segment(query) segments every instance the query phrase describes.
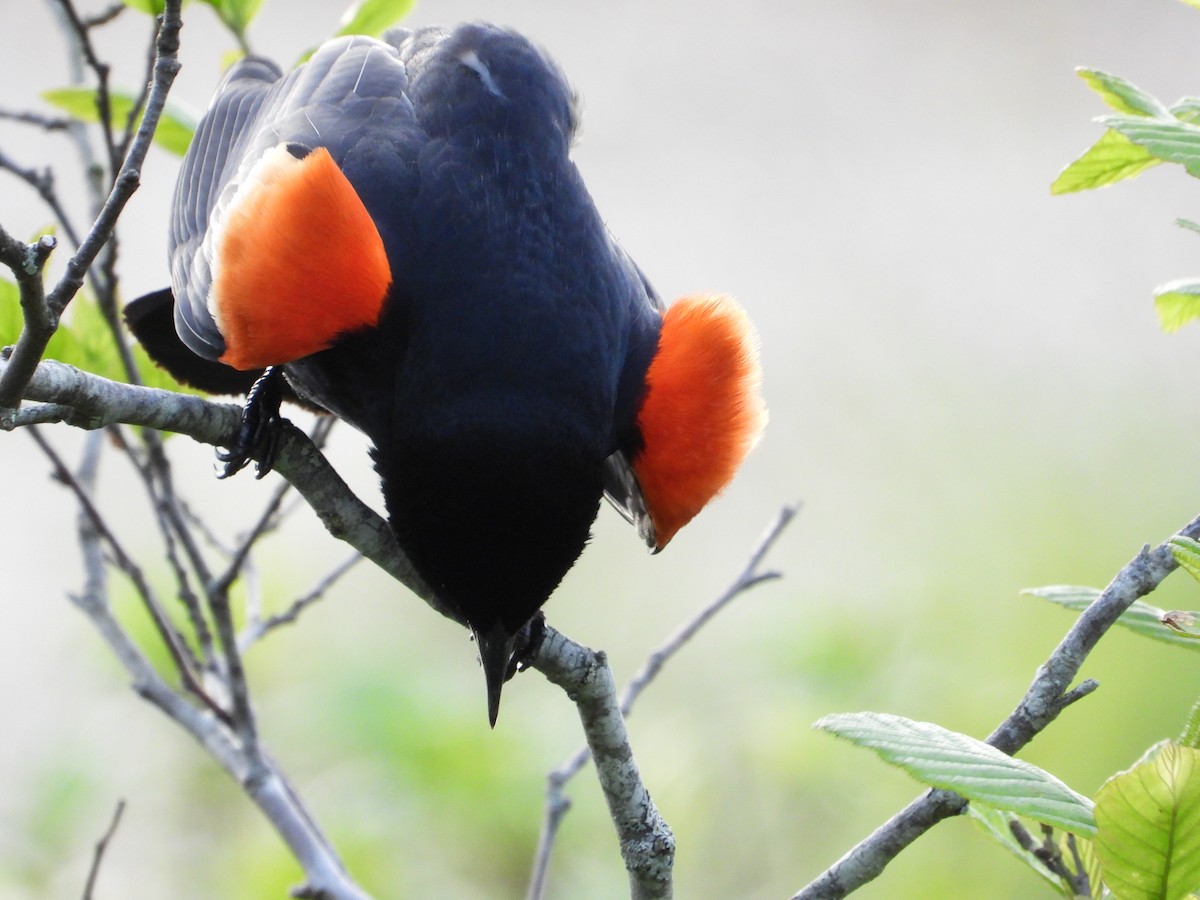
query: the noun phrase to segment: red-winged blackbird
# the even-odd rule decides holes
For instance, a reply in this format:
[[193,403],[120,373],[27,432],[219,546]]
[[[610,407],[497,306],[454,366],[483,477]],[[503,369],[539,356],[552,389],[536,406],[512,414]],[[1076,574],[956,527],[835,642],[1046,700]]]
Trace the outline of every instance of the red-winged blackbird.
[[[582,552],[603,495],[636,524],[649,547],[658,551],[729,481],[765,424],[752,326],[739,306],[727,296],[687,296],[666,310],[643,274],[610,235],[568,154],[577,123],[574,97],[556,64],[523,37],[502,28],[474,23],[456,28],[389,32],[386,42],[360,37],[333,39],[289,75],[256,57],[236,63],[219,87],[182,165],[173,208],[169,248],[172,288],[131,303],[126,317],[151,354],[184,381],[215,392],[245,391],[266,369],[281,390],[346,420],[369,436],[392,528],[418,573],[475,634],[487,682],[489,717],[493,725],[517,636]],[[254,448],[238,447],[225,458],[233,472]],[[249,422],[270,402],[254,391],[248,406]]]

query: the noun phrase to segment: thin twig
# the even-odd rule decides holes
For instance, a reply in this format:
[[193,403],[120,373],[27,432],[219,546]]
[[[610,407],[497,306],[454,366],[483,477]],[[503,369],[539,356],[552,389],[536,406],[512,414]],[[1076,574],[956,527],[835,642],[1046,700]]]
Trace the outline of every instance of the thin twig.
[[[88,233],[68,262],[63,276],[48,295],[40,295],[40,264],[37,270],[37,295],[27,307],[25,298],[35,290],[30,283],[21,282],[21,273],[14,267],[20,284],[26,321],[10,362],[0,377],[0,409],[16,407],[65,308],[81,287],[88,269],[112,234],[119,216],[140,182],[140,170],[166,101],[166,97],[179,67],[178,56],[180,22],[179,3],[169,2],[162,17],[156,44],[157,51],[152,88],[143,120],[116,177],[108,197]],[[59,0],[62,9],[74,23],[80,22],[69,0]],[[95,56],[84,29],[80,38],[90,63]],[[41,320],[30,323],[30,311],[35,305],[43,308],[37,314]],[[8,257],[0,260],[13,267]],[[12,241],[4,232],[0,238]]]
[[283,500],[292,487],[288,481],[282,481],[275,491],[252,528],[240,539],[232,554],[224,572],[212,580],[207,586],[208,593],[227,593],[241,572],[254,545],[272,528]]
[[107,24],[115,20],[127,7],[123,2],[113,2],[108,8],[97,13],[83,18],[82,23],[83,27],[89,31],[93,29]]
[[0,107],[0,120],[12,121],[37,127],[47,131],[67,130],[73,121],[65,117],[53,117],[29,110],[11,110]]
[[333,849],[314,822],[287,780],[264,751],[265,769],[252,779],[241,750],[225,723],[208,711],[195,707],[167,685],[112,615],[103,590],[103,575],[97,571],[95,548],[96,541],[80,531],[89,570],[88,586],[83,595],[71,598],[88,617],[131,678],[134,690],[187,732],[236,780],[284,840],[305,872],[308,895],[329,900],[366,900],[366,896],[349,877]]
[[166,507],[168,502],[160,501],[154,505],[155,514],[164,543],[166,558],[172,570],[177,588],[177,595],[187,615],[198,646],[199,664],[203,669],[209,669],[214,658],[212,635],[203,613],[200,599],[193,588],[191,576],[179,556],[178,550],[180,542]]
[[90,867],[81,900],[91,900],[102,861],[109,844],[113,838],[118,827],[126,805],[124,799],[120,799],[117,803],[111,820],[106,830],[96,844],[92,863]]
[[126,552],[93,502],[88,492],[65,464],[59,455],[34,425],[25,429],[54,468],[55,478],[72,491],[80,505],[82,514],[90,521],[90,527],[109,549],[117,566],[129,579],[170,654],[184,687],[220,715],[225,714],[203,688],[192,669],[194,659],[185,641],[171,623],[140,568]]
[[207,598],[209,610],[213,619],[219,646],[224,658],[224,674],[231,701],[231,724],[238,734],[241,750],[248,770],[247,781],[255,782],[266,776],[268,768],[258,740],[257,727],[251,703],[249,690],[238,644],[228,592],[208,592]]
[[[146,442],[147,458],[143,474],[149,492],[164,516],[164,528],[171,531],[182,546],[192,570],[201,584],[208,584],[212,577],[211,572],[194,536],[181,499],[176,492],[171,466],[162,444],[161,436],[147,429],[146,434],[155,434],[155,440]],[[202,645],[211,653],[211,637],[205,628],[197,635]],[[130,459],[137,468],[137,462],[131,451]]]
[[122,156],[127,153],[130,144],[136,132],[136,125],[148,98],[153,81],[153,71],[156,58],[155,42],[151,40],[148,49],[145,72],[141,84],[141,88],[127,115],[119,150]]
[[96,78],[96,107],[108,156],[109,170],[115,175],[120,165],[120,159],[113,136],[111,116],[111,100],[108,87],[110,68],[108,64],[100,60],[91,41],[89,29],[75,8],[72,0],[57,0],[70,29],[74,32],[78,47],[84,59]]
[[[1046,727],[1071,703],[1090,692],[1082,690],[1087,681],[1074,691],[1067,691],[1089,653],[1134,601],[1154,590],[1177,567],[1168,542],[1152,550],[1146,547],[1117,574],[1096,600],[1087,608],[1038,671],[1030,687],[1015,709],[986,740],[989,744],[1013,756]],[[962,812],[968,801],[948,790],[931,790],[908,805],[795,895],[792,900],[829,900],[843,897],[877,877],[894,857],[939,822]],[[1182,529],[1178,534],[1195,539],[1200,537],[1200,516]]]
[[70,217],[57,195],[53,173],[49,168],[39,169],[22,166],[2,151],[0,151],[0,168],[12,174],[33,188],[52,213],[59,229],[63,232],[72,247],[78,247],[79,237]]
[[659,673],[665,663],[679,651],[702,628],[718,613],[740,595],[761,584],[781,578],[782,574],[776,571],[760,572],[759,568],[766,555],[798,511],[798,505],[787,505],[782,508],[776,518],[766,529],[743,570],[725,592],[703,609],[649,656],[640,671],[630,680],[621,698],[622,714],[628,716],[637,697]]
[[363,559],[361,553],[355,552],[318,581],[311,590],[294,601],[285,611],[270,616],[265,619],[250,619],[239,637],[239,645],[244,652],[274,629],[286,624],[293,624],[307,607],[321,600],[337,581]]
[[[798,506],[790,505],[782,508],[774,521],[767,527],[743,570],[724,592],[703,608],[649,656],[641,669],[630,681],[623,692],[619,704],[621,715],[628,717],[637,698],[673,656],[711,619],[738,596],[758,585],[781,577],[780,572],[759,572],[763,559],[798,511]],[[543,820],[526,900],[539,900],[544,894],[550,859],[561,821],[572,804],[564,792],[567,782],[583,768],[591,758],[590,748],[586,744],[547,776]]]

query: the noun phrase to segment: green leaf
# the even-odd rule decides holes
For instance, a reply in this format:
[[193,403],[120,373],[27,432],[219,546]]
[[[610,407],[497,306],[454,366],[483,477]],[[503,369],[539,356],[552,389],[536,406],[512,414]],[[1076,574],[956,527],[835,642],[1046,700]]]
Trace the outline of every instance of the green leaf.
[[1079,67],[1076,72],[1101,98],[1106,104],[1118,112],[1131,115],[1165,117],[1169,115],[1167,107],[1155,98],[1118,76],[1098,70]]
[[377,37],[399,20],[409,13],[415,4],[415,0],[356,0],[345,12],[340,20],[337,35],[359,34]]
[[99,122],[99,116],[96,100],[96,93],[95,89],[81,87],[72,87],[43,91],[42,98],[74,118],[86,122]]
[[1193,748],[1200,748],[1200,698],[1190,708],[1184,730],[1176,741],[1183,746]]
[[1181,535],[1176,535],[1167,541],[1171,552],[1177,564],[1196,580],[1200,582],[1200,543],[1188,537]]
[[23,316],[20,304],[20,291],[18,285],[13,282],[0,278],[0,347],[12,345],[16,343],[23,326]]
[[[81,292],[68,308],[67,320],[62,322],[48,344],[45,356],[117,381],[127,381],[126,373],[108,327],[96,301],[87,292]],[[0,278],[0,347],[15,344],[23,326],[23,315],[20,307],[19,288],[15,283]],[[153,362],[141,346],[135,343],[131,349],[144,385],[182,393],[202,394],[197,390],[182,385]]]
[[1185,122],[1168,115],[1164,118],[1135,116],[1112,115],[1099,118],[1100,123],[1121,133],[1159,159],[1183,165],[1192,176],[1200,177],[1200,126]]
[[202,0],[208,5],[213,8],[222,22],[238,37],[243,37],[248,26],[258,12],[264,0]]
[[1160,321],[1160,326],[1166,333],[1174,332],[1200,316],[1200,280],[1193,278],[1183,278],[1155,287],[1154,305]]
[[86,371],[117,381],[126,381],[126,375],[110,329],[98,304],[90,293],[81,292],[72,302],[70,309],[70,330],[76,342],[73,358],[61,360]]
[[[161,116],[153,140],[161,147],[176,155],[184,155],[195,131],[196,123],[193,117],[181,111],[178,107],[168,103]],[[71,87],[42,92],[43,99],[80,121],[91,123],[99,122],[96,90],[92,88]],[[114,128],[124,128],[136,100],[132,95],[119,91],[109,91],[110,121]]]
[[1180,217],[1181,218],[1176,218],[1174,224],[1181,228],[1195,232],[1200,234],[1200,223]]
[[866,712],[853,714],[837,714],[824,717],[813,725],[875,751],[882,759],[903,769],[925,784],[954,791],[968,799],[1052,825],[1081,836],[1091,836],[1096,832],[1090,801],[1072,790],[1052,775],[1026,762],[1016,759],[977,739],[935,725],[886,714]]
[[241,47],[234,47],[224,52],[221,56],[219,63],[219,68],[221,72],[225,72],[236,63],[246,57],[246,53]]
[[[1200,643],[1176,632],[1164,625],[1161,620],[1167,611],[1142,601],[1135,601],[1118,620],[1117,624],[1143,636],[1195,651],[1200,650]],[[1080,611],[1087,608],[1101,593],[1097,588],[1057,585],[1023,590],[1022,594],[1039,597],[1068,609]]]
[[1098,828],[1095,846],[1107,887],[1123,900],[1176,900],[1200,889],[1200,751],[1167,741],[1161,744],[1131,769],[1108,780],[1096,795],[1095,816]]
[[1135,144],[1119,132],[1110,129],[1104,133],[1096,143],[1062,171],[1051,185],[1051,193],[1055,195],[1102,187],[1136,175],[1149,168],[1162,162],[1146,149]]
[[1187,122],[1196,122],[1200,117],[1200,98],[1188,97],[1184,97],[1175,104],[1170,107],[1170,114],[1181,120]]
[[122,0],[125,6],[138,11],[154,16],[160,15],[164,12],[165,6],[165,0]]

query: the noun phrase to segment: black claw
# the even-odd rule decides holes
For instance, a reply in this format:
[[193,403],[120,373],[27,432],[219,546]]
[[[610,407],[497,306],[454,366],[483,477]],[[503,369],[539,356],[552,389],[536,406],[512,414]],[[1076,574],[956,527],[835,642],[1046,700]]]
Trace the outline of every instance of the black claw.
[[280,411],[284,387],[281,367],[269,367],[254,383],[248,393],[243,408],[241,422],[234,445],[227,449],[217,451],[217,478],[228,478],[244,468],[252,458],[256,460],[256,478],[261,478],[271,471],[278,450],[281,433],[280,425],[283,420]]
[[506,680],[511,679],[515,673],[530,667],[536,659],[546,635],[544,613],[539,609],[516,636],[514,652],[510,665],[510,670],[507,674]]

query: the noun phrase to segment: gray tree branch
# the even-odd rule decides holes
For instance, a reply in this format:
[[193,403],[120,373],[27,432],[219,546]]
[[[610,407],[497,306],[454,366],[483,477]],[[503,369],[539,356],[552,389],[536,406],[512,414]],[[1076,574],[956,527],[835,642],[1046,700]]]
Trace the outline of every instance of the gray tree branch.
[[[634,898],[670,897],[673,838],[641,782],[628,741],[616,688],[603,654],[591,651],[550,628],[533,666],[565,690],[577,706],[602,787],[616,824]],[[232,440],[241,421],[238,407],[156,389],[110,381],[48,359],[38,366],[26,389],[26,398],[63,411],[62,422],[90,429],[121,423],[186,434],[204,443],[221,446]],[[285,422],[274,466],[309,503],[330,533],[354,547],[444,615],[457,619],[422,581],[400,549],[386,521],[355,496],[302,431]],[[87,610],[133,678],[135,689],[190,731],[241,784],[270,818],[287,785],[264,752],[260,764],[251,765],[244,751],[245,733],[238,734],[211,713],[198,719],[195,710],[156,675],[144,670],[139,652],[115,623],[93,604]],[[309,869],[313,846],[304,838],[313,827],[311,822],[295,834],[283,832],[294,823],[272,819],[304,866],[311,886],[331,877],[329,866]],[[0,418],[0,426],[11,430],[16,424],[12,418]],[[9,363],[0,359],[0,379]]]
[[[1011,714],[989,736],[986,742],[1010,755],[1016,754],[1072,703],[1091,692],[1098,684],[1089,680],[1068,691],[1089,653],[1134,601],[1153,591],[1177,566],[1167,541],[1152,550],[1147,546],[1118,573],[1100,595],[1083,613],[1038,671],[1029,689]],[[841,898],[874,879],[904,849],[939,822],[962,812],[968,803],[960,795],[944,790],[929,790],[884,824],[794,896],[792,900],[831,900]],[[1200,539],[1200,516],[1179,531],[1182,536]]]
[[[766,530],[741,573],[723,593],[703,608],[649,656],[641,669],[628,683],[618,703],[619,715],[628,717],[637,698],[659,673],[664,665],[715,615],[740,595],[758,585],[781,577],[779,572],[759,570],[766,555],[798,511],[796,506],[785,506]],[[571,804],[564,791],[567,784],[591,759],[593,751],[590,742],[548,775],[544,816],[526,900],[540,900],[544,894],[551,855],[560,824]]]
[[631,899],[654,900],[672,897],[672,869],[675,849],[674,836],[645,788],[633,756],[617,697],[616,685],[604,654],[575,643],[546,625],[546,635],[532,666],[565,691],[577,707],[610,815],[617,831],[621,852],[629,877]]

